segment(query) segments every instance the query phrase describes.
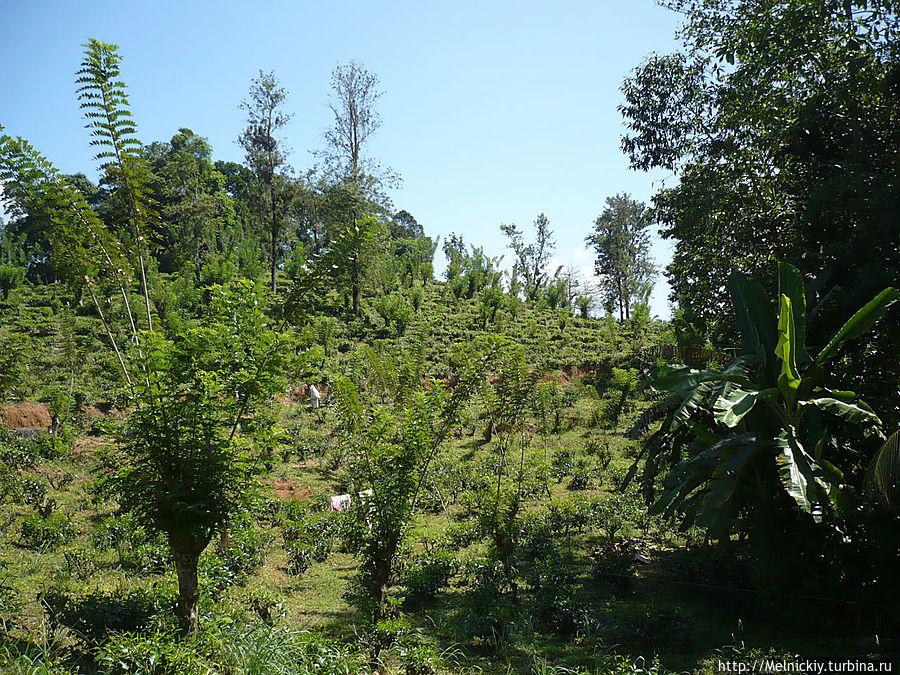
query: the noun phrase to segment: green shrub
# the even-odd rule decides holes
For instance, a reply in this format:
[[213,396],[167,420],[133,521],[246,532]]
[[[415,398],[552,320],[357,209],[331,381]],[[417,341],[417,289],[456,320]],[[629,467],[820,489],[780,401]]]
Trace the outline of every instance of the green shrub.
[[152,537],[136,548],[128,550],[127,554],[121,562],[123,566],[144,573],[160,574],[165,572],[172,562],[171,552],[163,537]]
[[592,505],[591,519],[593,525],[604,532],[607,536],[608,540],[612,541],[621,530],[627,526],[631,519],[634,506],[634,500],[619,493],[602,498]]
[[541,624],[558,633],[571,634],[584,622],[585,610],[577,604],[575,595],[576,589],[576,576],[573,570],[556,555],[551,554],[535,562],[535,580],[533,597],[535,617]]
[[3,646],[0,650],[0,671],[6,675],[75,675],[76,670],[64,664],[51,647],[47,646],[35,653],[30,653],[22,649],[11,646]]
[[33,507],[37,510],[43,507],[45,503],[47,488],[47,484],[42,481],[24,478],[18,482],[19,494],[19,500],[22,504]]
[[612,453],[610,449],[609,441],[605,439],[595,438],[589,438],[585,443],[585,453],[590,456],[595,458],[596,464],[599,470],[603,471],[607,470],[612,460]]
[[149,533],[137,521],[131,513],[105,517],[91,533],[91,539],[95,547],[100,550],[114,549],[117,553],[119,565],[123,568],[146,573],[163,573],[171,561],[171,556],[164,536],[158,533]]
[[434,599],[440,591],[448,586],[450,579],[456,572],[458,568],[458,562],[452,553],[443,551],[433,553],[420,556],[408,564],[401,579],[401,584],[406,590],[406,598],[413,602],[418,602]]
[[270,622],[284,616],[283,599],[279,594],[265,587],[257,587],[250,590],[247,594],[247,601],[256,616],[263,622]]
[[570,480],[568,484],[568,489],[574,491],[579,491],[587,489],[590,483],[592,476],[592,471],[585,463],[579,462],[573,470]]
[[157,620],[165,619],[174,603],[174,596],[170,589],[160,585],[150,590],[140,589],[129,591],[118,590],[109,592],[98,591],[82,596],[72,595],[56,591],[48,591],[40,596],[41,603],[49,617],[51,625],[64,625],[90,644],[97,645],[111,633],[132,632],[150,627]]
[[397,652],[404,675],[437,675],[437,673],[444,672],[444,660],[430,645],[414,644],[410,645],[402,644],[398,647]]
[[623,547],[607,546],[595,552],[591,559],[591,575],[594,580],[615,591],[626,591],[631,589],[636,578],[634,560],[630,551]]
[[74,537],[76,530],[69,517],[60,513],[44,516],[39,513],[33,513],[24,517],[21,522],[21,538],[23,546],[27,548],[46,550],[52,549]]
[[248,520],[242,520],[230,525],[231,534],[226,545],[221,538],[216,543],[212,551],[200,558],[199,573],[215,596],[227,587],[243,583],[249,575],[261,567],[265,561],[266,551],[270,538],[269,534]]
[[83,582],[91,578],[98,570],[96,551],[88,546],[82,545],[77,545],[63,551],[63,555],[66,571],[72,576]]
[[479,529],[476,523],[469,521],[463,521],[450,524],[444,532],[441,539],[443,544],[448,548],[458,550],[467,547],[480,539],[481,537]]
[[127,632],[113,636],[97,648],[95,657],[98,664],[110,675],[209,675],[217,670],[198,651],[194,644],[179,639],[174,632],[158,632],[143,634]]
[[401,336],[413,319],[413,313],[412,309],[403,296],[398,293],[392,293],[388,295],[383,295],[378,298],[374,305],[375,310],[384,322],[386,327],[393,327],[399,337]]
[[331,512],[314,511],[308,504],[299,504],[291,507],[285,515],[291,518],[282,524],[282,536],[285,544],[303,544],[311,549],[313,560],[317,562],[323,562],[327,559],[340,532],[341,520],[339,514]]
[[572,475],[574,468],[574,462],[575,454],[574,450],[567,448],[561,448],[554,453],[552,462],[550,475],[559,482],[565,477]]
[[105,517],[92,531],[90,535],[94,546],[99,550],[120,549],[131,549],[137,546],[147,538],[144,528],[139,525],[132,514],[124,514]]
[[418,286],[414,286],[410,292],[410,297],[413,307],[416,312],[420,311],[421,308],[424,301],[424,292],[422,288]]
[[38,463],[40,458],[37,446],[31,442],[14,439],[5,432],[5,428],[0,425],[0,465],[4,465],[15,472],[34,467]]
[[24,282],[25,276],[25,269],[21,266],[5,263],[0,263],[0,299],[7,300],[11,291],[19,287]]
[[292,542],[286,546],[286,550],[288,557],[288,573],[295,576],[302,576],[309,568],[314,560],[315,552],[313,546],[303,543]]

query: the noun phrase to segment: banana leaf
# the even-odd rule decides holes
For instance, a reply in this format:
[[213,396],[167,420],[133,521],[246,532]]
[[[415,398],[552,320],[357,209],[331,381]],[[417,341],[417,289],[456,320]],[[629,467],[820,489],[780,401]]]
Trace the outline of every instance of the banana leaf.
[[885,313],[890,306],[900,298],[900,293],[894,287],[887,287],[872,300],[854,314],[831,339],[815,359],[814,364],[821,365],[838,349],[843,342],[857,338],[870,330]]

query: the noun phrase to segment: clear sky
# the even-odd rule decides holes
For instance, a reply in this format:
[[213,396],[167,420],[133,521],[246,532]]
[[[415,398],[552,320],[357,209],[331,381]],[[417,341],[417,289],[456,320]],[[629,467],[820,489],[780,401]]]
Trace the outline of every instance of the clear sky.
[[[369,154],[401,174],[404,183],[391,193],[396,208],[409,210],[433,237],[455,231],[493,255],[509,254],[499,224],[513,221],[529,233],[532,221],[542,212],[548,216],[557,238],[557,262],[590,271],[591,257],[582,243],[607,196],[623,191],[647,202],[668,175],[631,172],[619,146],[624,127],[618,110],[621,81],[651,52],[672,52],[679,17],[650,0],[511,1],[307,1],[205,2],[158,0],[151,2],[0,0],[0,59],[3,75],[0,122],[9,134],[27,138],[65,173],[83,171],[94,177],[92,155],[75,96],[74,74],[81,60],[81,46],[90,36],[121,46],[122,67],[141,141],[167,140],[182,126],[209,138],[217,159],[243,160],[236,139],[245,121],[238,107],[259,69],[272,70],[289,93],[287,107],[295,116],[285,131],[292,165],[301,172],[315,162],[309,151],[322,146],[322,134],[331,122],[327,103],[330,73],[337,64],[356,59],[380,78],[382,127],[370,142]],[[654,314],[668,316],[667,289],[661,276],[652,300]],[[653,251],[659,265],[669,262],[670,243],[655,239]]]

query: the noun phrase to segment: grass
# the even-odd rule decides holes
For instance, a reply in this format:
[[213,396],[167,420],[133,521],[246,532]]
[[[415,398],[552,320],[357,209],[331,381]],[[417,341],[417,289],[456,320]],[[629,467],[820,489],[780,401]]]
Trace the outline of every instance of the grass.
[[[572,396],[559,410],[559,428],[543,427],[535,415],[528,420],[529,441],[524,460],[528,498],[522,509],[522,551],[534,532],[525,526],[544,517],[551,526],[543,554],[517,557],[522,603],[517,617],[507,589],[479,577],[490,547],[484,538],[454,544],[449,540],[474,520],[466,493],[490,475],[493,445],[485,441],[483,411],[476,400],[467,412],[461,433],[449,441],[433,468],[432,487],[415,518],[408,547],[411,558],[442,549],[450,551],[459,568],[433,598],[412,602],[401,587],[392,590],[409,629],[398,630],[398,641],[385,657],[388,670],[426,673],[408,664],[443,662],[443,672],[526,673],[564,669],[625,672],[639,655],[667,670],[710,672],[716,655],[774,649],[811,656],[853,652],[849,645],[785,617],[778,599],[762,594],[743,548],[705,545],[702,532],[679,533],[662,520],[643,521],[622,501],[622,525],[613,537],[597,522],[584,528],[573,524],[582,505],[619,499],[617,485],[632,462],[639,444],[625,433],[647,403],[640,392],[628,398],[615,420],[619,394],[606,390],[611,367],[641,366],[641,347],[668,339],[661,326],[636,334],[601,321],[566,318],[555,312],[523,306],[514,315],[504,312],[492,330],[524,344],[530,362],[549,371],[542,382]],[[346,491],[346,474],[333,445],[334,408],[313,413],[304,402],[287,395],[275,412],[282,429],[301,428],[308,454],[301,460],[290,440],[276,449],[269,468],[260,467],[260,501],[240,526],[260,535],[263,562],[232,578],[207,577],[201,609],[208,629],[187,646],[164,637],[173,624],[174,570],[142,571],[139,549],[97,547],[99,531],[118,518],[116,505],[103,489],[103,478],[117,466],[113,416],[76,416],[70,423],[79,436],[62,456],[43,458],[18,476],[45,486],[44,507],[63,515],[76,531],[71,541],[41,549],[24,547],[21,525],[38,505],[0,499],[0,586],[3,650],[25,656],[6,659],[8,672],[53,672],[56,663],[90,673],[104,664],[102,654],[149,654],[155,649],[173,662],[195,669],[217,658],[237,672],[310,672],[315,660],[338,673],[368,666],[359,653],[366,638],[365,622],[348,598],[356,572],[357,558],[338,549],[299,576],[290,575],[283,535],[286,504],[295,499],[324,506],[329,496]],[[23,288],[0,320],[7,329],[27,333],[33,341],[32,358],[15,394],[35,401],[63,374],[52,288]],[[449,299],[441,285],[433,284],[406,336],[426,335],[428,373],[439,376],[453,344],[470,343],[484,336],[474,301]],[[104,637],[97,645],[75,631],[70,615],[53,626],[46,600],[49,590],[75,604],[77,619],[92,620],[87,601],[118,600],[113,618],[134,635]],[[377,318],[337,322],[335,342],[314,378],[323,381],[347,368],[358,342],[388,339]],[[80,373],[84,407],[114,403],[119,389],[103,390],[115,373],[101,357],[90,357]],[[596,560],[629,545],[648,559],[634,566],[632,583],[614,584],[615,575],[597,576]],[[79,348],[85,353],[105,353],[96,318],[81,308],[76,312]],[[206,570],[221,570],[221,558],[212,545],[204,555]],[[311,326],[321,317],[342,313],[326,306],[316,311]],[[161,609],[144,618],[141,602]],[[587,478],[578,486],[573,478],[579,471]]]

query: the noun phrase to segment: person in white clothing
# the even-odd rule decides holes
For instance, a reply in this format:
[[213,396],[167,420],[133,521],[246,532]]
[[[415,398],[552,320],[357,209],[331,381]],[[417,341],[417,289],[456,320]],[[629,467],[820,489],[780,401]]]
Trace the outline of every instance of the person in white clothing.
[[311,401],[313,409],[317,409],[319,406],[321,396],[319,391],[315,385],[310,385],[309,394]]

